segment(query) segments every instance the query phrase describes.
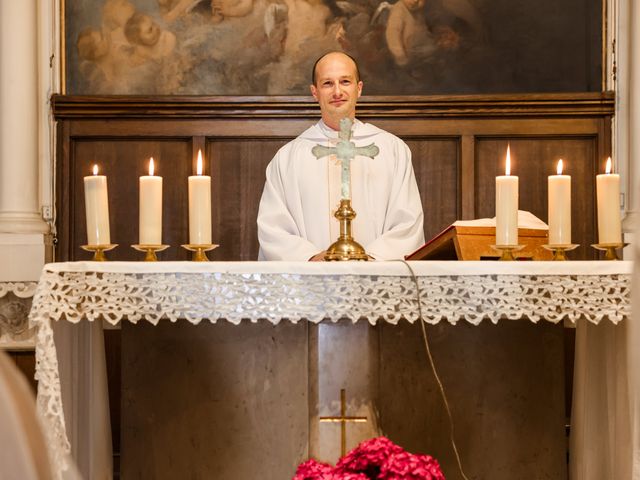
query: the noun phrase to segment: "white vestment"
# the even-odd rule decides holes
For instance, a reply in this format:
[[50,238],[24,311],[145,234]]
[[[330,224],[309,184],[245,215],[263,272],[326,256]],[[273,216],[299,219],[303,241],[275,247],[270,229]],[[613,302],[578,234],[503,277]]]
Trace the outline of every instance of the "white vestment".
[[[339,225],[333,214],[341,201],[341,175],[340,162],[333,156],[316,159],[312,153],[314,145],[335,146],[339,134],[320,121],[280,149],[266,169],[266,181],[259,208],[257,220],[260,249],[259,260],[307,260],[316,254],[327,249],[338,238]],[[351,192],[352,206],[357,215],[352,225],[352,233],[355,240],[361,244],[369,255],[379,260],[400,259],[412,252],[424,243],[422,206],[411,161],[411,153],[407,145],[399,138],[374,126],[356,120],[353,129],[352,140],[358,148],[374,143],[381,151],[374,159],[357,155],[351,162]]]

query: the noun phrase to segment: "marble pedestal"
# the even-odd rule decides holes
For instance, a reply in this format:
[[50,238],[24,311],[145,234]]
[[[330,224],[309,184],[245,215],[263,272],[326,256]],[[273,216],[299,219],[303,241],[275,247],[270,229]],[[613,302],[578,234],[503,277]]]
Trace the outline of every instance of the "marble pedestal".
[[[347,428],[348,448],[371,435],[384,434],[410,451],[429,453],[439,459],[448,480],[461,479],[452,451],[448,424],[442,400],[427,360],[419,324],[369,326],[367,322],[311,325],[306,322],[293,325],[285,321],[276,326],[266,323],[233,325],[226,323],[194,325],[164,321],[155,327],[143,322],[137,325],[122,323],[122,407],[121,472],[123,478],[214,478],[218,480],[279,480],[291,478],[297,464],[312,455],[332,461],[339,452],[339,427],[318,423],[318,416],[339,413],[339,388],[346,388],[348,415],[366,415],[370,422]],[[427,328],[433,355],[452,409],[457,443],[467,477],[475,479],[510,480],[515,478],[566,479],[563,342],[563,327],[546,323],[534,324],[523,320],[471,326],[463,322],[455,327],[444,322]]]

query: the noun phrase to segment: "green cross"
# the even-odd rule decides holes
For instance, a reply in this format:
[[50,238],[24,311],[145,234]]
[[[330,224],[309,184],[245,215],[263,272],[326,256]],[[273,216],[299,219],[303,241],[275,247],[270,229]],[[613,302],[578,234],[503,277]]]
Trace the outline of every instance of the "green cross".
[[342,199],[350,199],[350,165],[351,161],[357,155],[365,156],[373,159],[379,152],[379,148],[373,143],[364,147],[356,147],[351,140],[351,129],[354,122],[349,118],[344,118],[340,120],[339,141],[335,147],[329,147],[317,145],[312,148],[313,155],[318,159],[335,154],[337,158],[341,161],[342,181]]

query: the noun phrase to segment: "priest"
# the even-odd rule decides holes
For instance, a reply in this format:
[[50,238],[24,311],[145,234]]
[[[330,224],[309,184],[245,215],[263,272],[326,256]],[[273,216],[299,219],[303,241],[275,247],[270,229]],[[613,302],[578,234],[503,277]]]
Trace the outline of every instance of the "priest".
[[257,218],[260,260],[323,260],[327,247],[339,237],[339,224],[333,215],[341,200],[341,163],[333,156],[316,159],[312,153],[314,145],[336,146],[338,139],[340,119],[347,117],[354,120],[351,139],[357,147],[376,144],[381,152],[373,159],[357,155],[351,162],[351,198],[356,217],[352,224],[352,235],[371,257],[378,260],[401,259],[424,243],[422,206],[411,161],[411,153],[407,145],[399,138],[374,126],[355,119],[356,103],[362,92],[363,86],[355,60],[342,52],[331,52],[319,58],[313,67],[311,93],[320,106],[322,120],[280,149],[267,167],[265,184]]

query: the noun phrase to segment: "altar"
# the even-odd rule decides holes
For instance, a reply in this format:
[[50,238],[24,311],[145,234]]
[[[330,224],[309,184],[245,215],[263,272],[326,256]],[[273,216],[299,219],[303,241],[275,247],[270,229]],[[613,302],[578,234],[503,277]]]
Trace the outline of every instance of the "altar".
[[[30,320],[38,329],[36,348],[39,410],[47,422],[49,442],[58,472],[64,469],[66,454],[71,451],[69,424],[75,425],[74,437],[91,426],[77,424],[77,402],[87,401],[89,423],[98,421],[101,407],[94,392],[96,378],[78,381],[68,405],[63,400],[52,321],[84,325],[96,321],[123,326],[123,477],[136,478],[150,472],[157,478],[188,474],[198,478],[249,478],[260,470],[262,478],[286,478],[307,456],[332,456],[340,435],[319,426],[318,417],[338,413],[340,389],[345,388],[351,415],[367,416],[366,427],[352,427],[351,442],[382,432],[412,448],[427,443],[448,470],[447,478],[459,478],[448,440],[452,424],[464,464],[476,478],[523,478],[521,472],[566,472],[562,378],[553,363],[559,352],[557,328],[564,322],[618,323],[630,315],[630,262],[399,262],[361,263],[216,262],[208,263],[174,262],[76,262],[45,265],[33,303]],[[444,389],[453,412],[451,424],[442,415],[441,393],[435,383],[423,383],[423,372],[431,372],[418,326],[420,318],[428,325],[437,371],[443,371]],[[468,341],[469,351],[448,351],[437,341],[456,335]],[[199,349],[216,365],[214,378],[210,367],[199,370],[193,362]],[[89,355],[87,372],[99,373],[100,351],[95,348]],[[196,453],[207,469],[198,473],[183,470],[198,461],[188,457],[189,452]],[[198,394],[180,405],[177,394],[191,390]],[[474,384],[478,395],[456,388],[456,383]],[[530,442],[524,449],[513,446],[524,434]],[[506,348],[492,350],[492,340],[501,338]],[[109,456],[108,444],[100,450],[85,454]],[[458,324],[446,333],[441,327]],[[460,415],[464,409],[476,416]]]

